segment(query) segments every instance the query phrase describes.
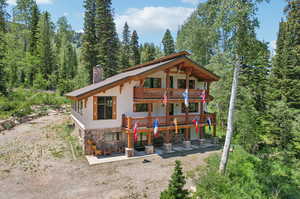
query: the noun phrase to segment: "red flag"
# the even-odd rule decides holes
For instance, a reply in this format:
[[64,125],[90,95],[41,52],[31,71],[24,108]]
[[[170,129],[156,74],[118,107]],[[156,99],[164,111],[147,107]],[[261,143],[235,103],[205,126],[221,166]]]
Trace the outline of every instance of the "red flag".
[[137,142],[138,136],[137,135],[137,131],[138,123],[136,122],[134,126],[134,141]]
[[199,127],[198,122],[195,118],[193,121],[193,122],[196,128],[196,132],[198,135],[199,129]]
[[202,103],[206,103],[206,91],[204,89],[201,94],[202,102]]
[[167,93],[165,91],[163,98],[163,104],[166,106],[168,102],[168,100]]

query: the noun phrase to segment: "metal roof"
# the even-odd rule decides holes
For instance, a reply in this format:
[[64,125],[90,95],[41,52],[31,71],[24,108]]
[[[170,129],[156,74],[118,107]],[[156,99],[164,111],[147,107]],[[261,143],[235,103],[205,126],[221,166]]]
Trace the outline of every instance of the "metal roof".
[[162,62],[158,63],[133,70],[125,72],[123,72],[108,78],[100,82],[93,84],[90,85],[77,90],[73,91],[69,93],[65,94],[65,96],[72,97],[79,97],[84,94],[101,88],[125,79],[139,75],[143,74],[143,73],[162,66],[169,63],[181,58],[182,57],[178,57]]

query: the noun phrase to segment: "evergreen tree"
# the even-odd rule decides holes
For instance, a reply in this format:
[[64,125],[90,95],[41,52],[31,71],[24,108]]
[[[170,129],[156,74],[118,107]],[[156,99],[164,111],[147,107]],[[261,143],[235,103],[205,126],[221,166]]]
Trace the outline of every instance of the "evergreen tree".
[[13,21],[19,23],[24,24],[28,26],[29,26],[30,22],[31,20],[32,22],[31,16],[32,18],[32,9],[36,6],[36,2],[33,0],[18,0],[16,1],[16,5],[13,9]]
[[148,62],[153,60],[157,57],[156,54],[156,48],[154,44],[152,43],[145,43],[141,48],[141,62],[143,63]]
[[37,41],[38,28],[39,16],[40,15],[38,7],[36,3],[35,3],[31,10],[31,15],[29,29],[30,27],[30,37],[29,42],[30,52],[33,54],[35,54],[36,51]]
[[167,189],[161,193],[160,198],[161,199],[188,199],[189,197],[189,193],[188,192],[184,187],[186,183],[185,177],[183,174],[180,161],[176,160],[175,162],[175,166],[174,171],[169,182],[169,185]]
[[52,25],[50,19],[50,15],[47,11],[41,14],[40,20],[38,26],[38,30],[39,34],[38,35],[37,48],[38,56],[40,60],[40,65],[39,72],[41,73],[42,77],[49,81],[50,77],[56,69],[54,59],[52,42],[53,30]]
[[98,57],[98,64],[103,68],[104,72],[104,77],[106,78],[111,76],[117,73],[119,68],[118,65],[118,53],[119,43],[113,18],[113,12],[111,6],[111,0],[96,0],[96,11],[95,24],[96,36],[98,44],[97,46],[98,54],[97,59]]
[[140,64],[141,60],[140,49],[138,39],[139,39],[138,36],[137,32],[134,30],[131,37],[130,45],[131,61],[132,65],[136,65]]
[[129,27],[127,23],[127,21],[124,26],[123,33],[122,47],[121,52],[121,68],[124,69],[129,67],[130,65],[129,58],[130,60],[130,32]]
[[6,22],[5,18],[6,12],[5,7],[6,9],[6,4],[5,0],[0,0],[0,94],[7,94],[6,86],[5,71],[4,69],[5,65],[4,60],[6,51],[5,38],[4,40],[6,29]]
[[93,69],[97,64],[97,51],[96,47],[97,43],[95,26],[96,8],[96,1],[94,0],[85,0],[84,5],[85,9],[84,24],[84,30],[82,48],[82,52],[83,64],[85,68],[88,73],[88,81],[89,83],[93,83]]
[[167,29],[165,33],[162,41],[164,49],[164,52],[165,56],[169,55],[175,52],[175,47],[173,38],[169,29]]

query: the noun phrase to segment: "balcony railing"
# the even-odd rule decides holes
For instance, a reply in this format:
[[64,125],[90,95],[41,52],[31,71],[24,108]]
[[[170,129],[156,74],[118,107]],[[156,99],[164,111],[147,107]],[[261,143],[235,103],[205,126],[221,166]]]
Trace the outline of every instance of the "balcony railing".
[[[168,98],[171,99],[183,99],[182,93],[186,90],[184,89],[179,89],[169,88],[168,90],[165,88],[145,88],[141,87],[143,88],[134,88],[134,98],[137,99],[162,99],[165,93],[168,92]],[[199,99],[203,91],[202,89],[189,89],[189,98],[192,99]],[[207,97],[208,95],[208,90],[205,90],[206,94]]]
[[198,120],[198,124],[206,124],[209,117],[211,121],[212,126],[216,124],[216,114],[214,113],[208,113],[206,114],[196,114],[182,115],[162,116],[142,117],[138,118],[130,117],[123,115],[123,127],[125,128],[132,129],[136,123],[138,124],[138,128],[153,128],[153,121],[157,119],[159,123],[159,127],[163,127],[174,126],[174,121],[176,117],[178,127],[179,126],[182,125],[192,125],[194,119]]

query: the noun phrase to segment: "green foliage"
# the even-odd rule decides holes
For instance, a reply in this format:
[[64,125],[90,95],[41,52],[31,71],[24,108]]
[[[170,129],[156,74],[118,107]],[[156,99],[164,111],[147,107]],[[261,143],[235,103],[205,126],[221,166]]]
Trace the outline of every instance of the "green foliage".
[[161,194],[160,198],[163,199],[188,199],[189,197],[189,193],[185,188],[184,190],[184,186],[186,183],[185,176],[184,176],[182,171],[181,162],[177,160],[175,162],[175,166],[174,171],[171,177],[168,188],[164,191]]
[[88,73],[88,82],[91,83],[93,82],[93,69],[97,64],[97,49],[96,47],[97,43],[95,25],[96,9],[96,5],[95,0],[85,0],[84,3],[85,10],[84,23],[84,32],[83,36],[82,53],[83,64],[85,68]]
[[[280,161],[271,161],[263,158],[261,159],[244,151],[241,147],[236,147],[233,153],[231,154],[226,175],[221,175],[218,170],[219,156],[216,155],[209,158],[207,167],[200,167],[195,173],[199,175],[194,179],[197,184],[197,190],[193,197],[217,199],[230,198],[230,199],[241,198],[266,198],[297,198],[300,193],[297,189],[299,182],[296,177],[300,174],[295,167],[291,170],[291,167],[285,165]],[[296,176],[291,176],[292,172]]]
[[129,67],[130,65],[130,32],[129,27],[127,23],[127,21],[124,26],[123,33],[123,37],[121,49],[121,68],[124,69]]
[[144,43],[144,45],[142,45],[141,50],[141,62],[143,63],[151,61],[157,58],[161,55],[160,50],[156,47],[154,43]]
[[141,63],[141,56],[139,48],[140,50],[140,48],[138,40],[139,39],[138,36],[137,32],[134,30],[131,37],[130,44],[130,56],[131,64],[133,65],[137,65]]
[[173,38],[169,29],[167,29],[165,33],[162,41],[164,48],[164,52],[165,56],[169,55],[175,52],[175,46]]
[[98,64],[103,68],[104,72],[104,77],[106,78],[111,76],[117,74],[119,69],[118,63],[118,58],[119,42],[114,21],[113,16],[111,5],[111,0],[96,0],[96,7],[95,26],[95,30],[97,38],[97,54]]
[[57,94],[53,93],[42,92],[40,91],[18,88],[13,91],[9,92],[8,96],[3,97],[5,96],[0,97],[0,117],[1,119],[6,118],[12,116],[21,117],[27,115],[28,115],[34,111],[32,108],[33,105],[48,105],[50,106],[59,107],[60,105],[68,103],[68,100],[64,97],[58,96]]

